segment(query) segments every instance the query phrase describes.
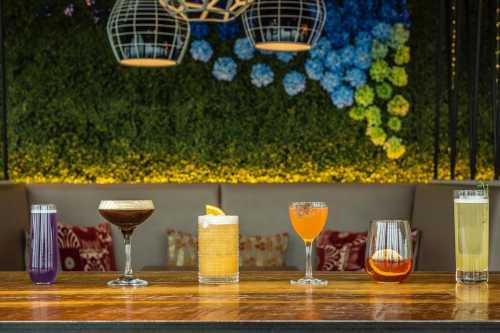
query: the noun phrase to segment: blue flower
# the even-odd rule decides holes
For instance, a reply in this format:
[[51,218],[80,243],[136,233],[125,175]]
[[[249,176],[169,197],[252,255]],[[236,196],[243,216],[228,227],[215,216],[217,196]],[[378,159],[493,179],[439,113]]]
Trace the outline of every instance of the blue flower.
[[335,72],[339,72],[342,71],[343,67],[341,59],[339,55],[335,50],[331,50],[327,55],[326,59],[325,60],[325,66],[329,68],[331,70]]
[[348,44],[350,39],[350,33],[344,30],[340,30],[337,26],[337,28],[333,30],[326,30],[327,36],[331,42],[334,48],[341,48]]
[[323,60],[331,49],[331,44],[329,40],[325,37],[321,37],[309,52],[311,58],[316,59],[323,61]]
[[232,58],[226,57],[222,57],[217,59],[213,67],[212,73],[214,77],[218,80],[223,81],[232,81],[236,75],[237,71],[237,65]]
[[372,30],[372,32],[373,36],[379,40],[384,42],[388,40],[391,36],[392,32],[392,26],[386,23],[382,22],[381,22],[377,24],[376,24]]
[[369,48],[371,48],[371,45],[373,39],[371,33],[363,31],[359,33],[358,34],[355,38],[355,46],[358,47],[370,46]]
[[206,63],[210,60],[213,54],[213,50],[211,46],[207,41],[203,40],[196,40],[191,43],[190,52],[191,55],[194,60],[200,61]]
[[347,82],[354,88],[356,88],[362,86],[366,83],[367,79],[367,77],[366,72],[357,68],[351,68],[346,71],[346,73],[344,79]]
[[344,66],[349,66],[353,64],[355,55],[355,48],[352,46],[347,46],[345,47],[339,51],[339,55],[342,63]]
[[357,68],[366,70],[370,68],[372,61],[370,50],[366,50],[358,47],[355,51],[355,57],[353,65],[357,67]]
[[349,87],[345,85],[341,85],[337,87],[336,87],[330,96],[333,104],[338,108],[341,109],[347,107],[352,106],[353,102],[353,90]]
[[264,87],[270,84],[274,81],[274,74],[270,67],[269,66],[265,64],[260,63],[252,66],[251,73],[251,80],[252,84],[259,88]]
[[197,38],[205,38],[209,33],[209,27],[207,23],[199,22],[192,22],[190,23],[191,35]]
[[259,51],[262,55],[269,56],[274,54],[274,52],[273,51],[263,50],[259,50]]
[[241,29],[241,28],[238,21],[234,20],[226,23],[220,23],[215,26],[220,39],[224,41],[233,39],[234,38],[240,33]]
[[237,39],[235,43],[233,48],[234,52],[239,59],[242,60],[249,60],[253,58],[254,57],[255,49],[249,39],[245,37],[246,38],[241,38]]
[[283,85],[285,90],[288,95],[293,96],[297,95],[305,90],[306,81],[304,75],[296,71],[291,71],[285,75],[283,79]]
[[308,77],[313,80],[319,80],[323,77],[324,67],[322,62],[318,60],[312,59],[307,59],[305,63],[305,70]]
[[336,87],[340,85],[342,81],[341,76],[337,73],[332,72],[330,71],[326,71],[323,76],[320,82],[321,87],[326,91],[331,94],[335,88]]
[[278,60],[282,61],[284,63],[288,63],[296,56],[296,52],[276,52],[275,54]]

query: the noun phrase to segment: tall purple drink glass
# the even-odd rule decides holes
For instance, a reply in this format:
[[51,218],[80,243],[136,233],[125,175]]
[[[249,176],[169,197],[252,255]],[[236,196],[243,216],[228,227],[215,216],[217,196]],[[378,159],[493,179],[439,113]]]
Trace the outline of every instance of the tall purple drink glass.
[[57,220],[56,216],[57,212],[56,205],[48,204],[46,205],[32,205],[31,211],[30,245],[29,249],[28,270],[32,282],[36,284],[51,284],[55,282],[58,270],[59,258],[57,236]]

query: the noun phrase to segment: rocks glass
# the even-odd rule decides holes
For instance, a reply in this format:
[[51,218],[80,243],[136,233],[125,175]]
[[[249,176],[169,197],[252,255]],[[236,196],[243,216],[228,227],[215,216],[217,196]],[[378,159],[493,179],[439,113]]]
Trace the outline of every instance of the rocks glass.
[[366,271],[372,278],[378,282],[401,282],[406,279],[412,270],[413,263],[412,246],[411,231],[409,222],[404,220],[374,220],[370,224],[365,262]]
[[133,232],[138,225],[142,223],[150,217],[154,211],[154,205],[152,201],[148,200],[112,200],[108,201],[101,201],[99,208],[99,212],[101,216],[111,223],[120,228],[124,238],[126,262],[123,275],[116,279],[108,282],[108,286],[146,286],[149,282],[134,277],[131,262],[131,237]]

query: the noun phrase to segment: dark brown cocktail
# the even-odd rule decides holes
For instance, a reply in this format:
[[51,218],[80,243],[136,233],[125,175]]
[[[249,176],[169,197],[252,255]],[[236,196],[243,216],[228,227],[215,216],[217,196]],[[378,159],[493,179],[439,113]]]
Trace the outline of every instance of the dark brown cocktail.
[[115,280],[109,281],[107,285],[114,286],[144,286],[148,284],[147,281],[135,278],[131,266],[131,236],[136,227],[150,217],[154,211],[154,205],[152,201],[148,200],[112,200],[108,201],[101,201],[99,208],[99,214],[109,222],[120,228],[124,237],[126,261],[124,275]]

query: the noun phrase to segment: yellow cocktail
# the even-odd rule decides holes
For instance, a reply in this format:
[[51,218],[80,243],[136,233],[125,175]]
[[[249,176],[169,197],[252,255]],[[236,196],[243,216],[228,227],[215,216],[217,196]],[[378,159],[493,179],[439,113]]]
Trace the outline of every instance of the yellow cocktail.
[[235,283],[239,281],[239,223],[238,216],[212,215],[198,216],[198,250],[199,272],[199,283],[219,284],[224,283]]

